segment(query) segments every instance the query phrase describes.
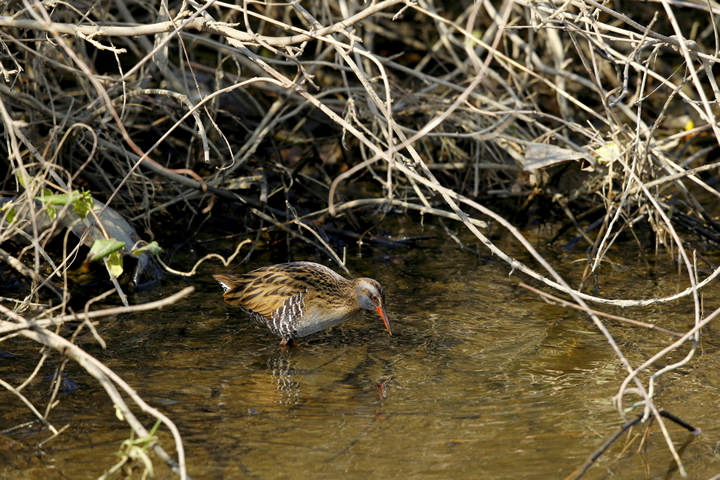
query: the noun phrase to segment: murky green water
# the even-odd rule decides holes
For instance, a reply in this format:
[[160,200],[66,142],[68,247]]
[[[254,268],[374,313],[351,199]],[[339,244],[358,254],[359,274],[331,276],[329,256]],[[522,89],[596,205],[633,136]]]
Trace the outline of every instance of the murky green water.
[[[161,289],[166,295],[188,283],[198,287],[194,297],[160,311],[107,319],[100,328],[109,347],[102,351],[88,335],[79,342],[132,385],[150,404],[159,408],[177,423],[184,440],[190,474],[196,479],[245,478],[355,479],[564,478],[580,466],[623,423],[610,403],[625,373],[604,339],[581,313],[546,304],[517,285],[518,280],[503,263],[432,245],[425,248],[365,251],[365,257],[348,259],[354,274],[375,277],[385,286],[394,335],[388,337],[380,320],[370,315],[308,338],[299,349],[278,350],[278,340],[239,311],[226,307],[209,274],[223,267],[209,266],[191,281],[172,281]],[[0,436],[0,478],[96,478],[113,462],[120,443],[129,436],[129,429],[116,418],[107,397],[94,380],[73,364],[66,375],[79,386],[74,392],[62,395],[51,419],[57,427],[70,423],[70,429],[41,449],[35,446],[49,435],[35,426]],[[661,380],[657,404],[703,429],[703,434],[695,438],[675,424],[667,423],[692,478],[706,478],[719,472],[720,415],[716,414],[720,371],[717,328],[711,326],[705,334],[701,351],[691,364]],[[678,478],[666,446],[656,426],[640,444],[643,427],[622,437],[584,478]],[[640,297],[676,290],[685,281],[665,258],[658,259],[651,279],[632,276],[646,264],[631,258],[613,259],[619,263],[602,268],[601,294]],[[611,323],[611,330],[630,359],[636,363],[670,343],[667,335]],[[1,348],[18,356],[0,361],[2,378],[17,383],[32,369],[39,354],[25,344],[10,339]],[[688,304],[647,310],[641,318],[683,331],[691,318]],[[0,392],[0,430],[33,419],[13,396]],[[568,265],[568,271],[580,271],[583,254],[557,252],[557,262]],[[35,402],[46,398],[49,383],[41,376],[32,389]],[[705,296],[708,312],[717,306],[720,296],[711,291]],[[161,294],[157,290],[134,297],[136,303]],[[248,269],[266,262],[259,256]],[[157,461],[161,477],[169,476]],[[169,435],[161,433],[169,448]],[[47,365],[57,365],[57,355]]]

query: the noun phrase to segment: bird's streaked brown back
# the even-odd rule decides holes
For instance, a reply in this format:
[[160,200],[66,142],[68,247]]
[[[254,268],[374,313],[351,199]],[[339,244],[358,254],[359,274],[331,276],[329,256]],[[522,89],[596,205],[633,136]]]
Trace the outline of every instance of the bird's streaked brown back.
[[352,283],[327,267],[309,262],[294,262],[290,263],[263,267],[241,275],[227,274],[214,274],[214,278],[223,285],[225,289],[224,297],[227,302],[233,305],[239,306],[266,318],[272,318],[273,313],[284,305],[288,298],[301,294],[306,302],[317,296],[328,297],[323,300],[330,301],[335,298],[342,299],[348,299],[347,289],[351,288]]

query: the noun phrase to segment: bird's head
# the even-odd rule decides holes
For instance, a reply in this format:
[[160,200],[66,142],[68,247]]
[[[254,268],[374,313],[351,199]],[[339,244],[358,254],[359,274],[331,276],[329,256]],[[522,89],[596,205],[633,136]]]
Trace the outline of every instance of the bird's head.
[[384,291],[381,285],[375,280],[368,278],[359,278],[356,282],[356,292],[359,307],[366,310],[376,311],[382,320],[389,334],[392,335],[389,321],[385,309],[385,300]]

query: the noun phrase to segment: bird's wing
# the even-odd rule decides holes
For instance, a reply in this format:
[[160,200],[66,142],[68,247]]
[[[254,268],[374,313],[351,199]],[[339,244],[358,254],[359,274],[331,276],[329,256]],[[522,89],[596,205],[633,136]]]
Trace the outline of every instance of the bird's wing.
[[216,279],[225,286],[229,287],[224,294],[225,300],[229,303],[249,310],[269,319],[273,318],[273,314],[284,306],[289,299],[300,295],[299,301],[307,289],[307,284],[289,275],[281,269],[270,267],[266,267],[243,275],[215,275]]

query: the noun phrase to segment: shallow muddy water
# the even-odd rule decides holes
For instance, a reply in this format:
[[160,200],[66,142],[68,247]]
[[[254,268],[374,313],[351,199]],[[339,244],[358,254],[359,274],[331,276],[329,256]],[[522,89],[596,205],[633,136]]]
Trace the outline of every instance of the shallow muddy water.
[[[195,479],[246,478],[355,479],[562,478],[572,473],[623,424],[611,402],[625,373],[604,338],[582,314],[545,303],[517,285],[520,279],[498,260],[476,257],[452,247],[430,247],[364,252],[364,258],[350,257],[347,263],[353,274],[376,277],[385,287],[394,336],[389,337],[379,319],[369,314],[303,340],[300,347],[281,351],[277,339],[240,311],[224,305],[210,274],[224,268],[207,264],[193,280],[169,281],[159,290],[134,295],[133,303],[148,301],[192,283],[197,289],[193,296],[164,310],[103,320],[99,328],[109,346],[104,351],[86,334],[78,342],[131,384],[144,399],[174,420],[183,436],[189,473]],[[51,419],[57,427],[70,423],[69,429],[41,449],[36,445],[50,435],[34,426],[0,435],[0,478],[96,478],[116,460],[115,454],[130,430],[116,418],[105,392],[77,366],[69,365],[66,375],[72,388],[61,396]],[[717,328],[711,325],[693,362],[661,380],[657,404],[703,430],[696,438],[675,424],[667,424],[692,478],[707,478],[720,471],[717,447],[720,436],[720,415],[716,414],[720,371]],[[625,435],[602,456],[584,478],[679,478],[658,428],[653,426],[641,446],[642,426]],[[635,277],[647,264],[632,258],[613,259],[601,272],[601,294],[613,297],[645,297],[679,289],[685,282],[665,257],[656,260],[651,278]],[[635,366],[670,342],[667,335],[609,322],[611,332]],[[2,378],[18,383],[32,370],[38,357],[37,349],[12,339],[1,346],[14,356],[0,360]],[[683,331],[692,317],[685,303],[645,311],[633,317]],[[29,412],[5,391],[0,396],[0,431],[33,419]],[[32,389],[41,405],[50,383],[45,380],[60,359],[54,355]],[[555,263],[572,266],[585,254],[557,250]],[[707,311],[717,307],[720,296],[711,290],[705,297]],[[249,265],[235,266],[240,272],[268,262],[261,254]],[[157,461],[161,479],[172,477]],[[166,447],[172,446],[168,433],[160,433]],[[631,316],[638,311],[616,312]]]

